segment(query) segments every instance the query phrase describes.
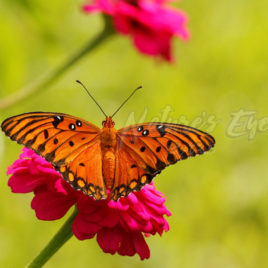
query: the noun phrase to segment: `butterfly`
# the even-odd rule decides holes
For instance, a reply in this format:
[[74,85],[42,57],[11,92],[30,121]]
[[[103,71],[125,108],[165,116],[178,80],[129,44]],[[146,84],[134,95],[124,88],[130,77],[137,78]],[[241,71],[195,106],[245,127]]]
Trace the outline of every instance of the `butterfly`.
[[95,200],[108,199],[108,188],[110,192],[110,199],[116,201],[122,197],[127,197],[131,192],[140,190],[145,185],[151,183],[152,179],[166,167],[180,160],[203,153],[214,146],[215,141],[212,136],[200,130],[188,126],[177,124],[156,122],[136,124],[117,130],[111,116],[107,116],[102,123],[102,129],[80,118],[62,113],[38,112],[32,112],[11,117],[4,120],[1,126],[3,132],[13,140],[29,148],[52,164],[55,169],[60,172],[63,178],[76,190],[81,190],[86,196],[92,196]]

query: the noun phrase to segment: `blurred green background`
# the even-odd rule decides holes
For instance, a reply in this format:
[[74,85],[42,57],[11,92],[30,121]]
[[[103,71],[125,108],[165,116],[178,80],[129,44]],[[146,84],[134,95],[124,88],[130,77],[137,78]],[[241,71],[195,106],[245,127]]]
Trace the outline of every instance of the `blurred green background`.
[[[102,252],[95,239],[80,242],[74,237],[50,260],[46,267],[128,267],[243,268],[268,267],[268,189],[267,166],[268,110],[267,106],[268,90],[268,38],[267,1],[238,1],[188,1],[184,0],[173,4],[188,13],[191,39],[188,43],[174,42],[175,64],[163,63],[137,53],[128,37],[117,36],[105,43],[74,66],[50,87],[18,104],[0,112],[0,120],[13,115],[31,111],[46,111],[63,112],[84,118],[100,127],[103,116],[96,106],[74,81],[78,78],[85,83],[107,113],[112,113],[137,85],[143,85],[143,90],[139,91],[115,118],[117,128],[123,127],[131,119],[149,121],[159,118],[171,121],[184,121],[211,133],[216,139],[216,147],[212,152],[180,162],[161,173],[155,180],[156,187],[167,196],[166,204],[173,214],[169,219],[170,231],[161,237],[157,236],[147,239],[151,252],[151,259],[141,262],[138,256],[132,257],[113,256]],[[42,0],[0,0],[0,99],[14,92],[37,78],[42,74],[58,65],[97,34],[102,29],[102,18],[98,15],[84,15],[79,8],[83,1],[58,0],[53,2]],[[32,194],[12,194],[7,184],[8,178],[6,174],[7,167],[18,157],[22,147],[8,139],[0,133],[0,267],[23,267],[39,252],[67,218],[52,222],[38,221],[30,205]],[[241,109],[248,114],[238,118],[236,113]],[[162,114],[170,110],[167,116]]]

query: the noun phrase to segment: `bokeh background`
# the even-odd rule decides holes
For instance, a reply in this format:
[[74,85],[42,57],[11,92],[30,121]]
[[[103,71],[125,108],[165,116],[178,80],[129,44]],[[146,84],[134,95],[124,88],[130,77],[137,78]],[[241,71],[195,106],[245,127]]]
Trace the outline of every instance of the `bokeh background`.
[[[173,214],[169,219],[170,231],[161,237],[157,236],[147,239],[151,252],[151,259],[141,262],[138,256],[125,257],[103,253],[94,239],[81,242],[73,238],[50,260],[46,267],[124,267],[243,268],[268,267],[268,181],[267,166],[268,110],[267,106],[268,90],[268,38],[267,1],[230,1],[188,1],[184,0],[173,5],[187,12],[190,19],[189,26],[192,37],[188,43],[174,42],[175,64],[167,64],[139,54],[128,38],[117,36],[102,45],[91,54],[85,57],[48,88],[7,109],[0,111],[0,120],[16,114],[32,111],[46,111],[63,112],[84,118],[100,126],[103,116],[96,106],[74,81],[79,78],[86,84],[107,113],[112,113],[136,86],[143,85],[143,89],[136,94],[115,118],[118,129],[132,120],[150,121],[159,117],[171,121],[181,120],[211,133],[217,140],[215,149],[205,155],[183,161],[167,169],[154,180],[157,188],[167,196],[166,204]],[[84,15],[79,8],[83,1],[59,0],[54,1],[36,0],[0,0],[0,99],[33,81],[42,74],[58,65],[97,34],[102,29],[102,18],[98,15]],[[7,139],[1,132],[0,139],[0,267],[22,267],[32,259],[56,232],[68,216],[61,220],[52,222],[39,221],[30,207],[32,194],[12,194],[7,184],[8,178],[6,174],[7,167],[18,157],[22,147]],[[249,114],[238,118],[240,125],[233,121],[241,109]],[[166,116],[162,111],[170,111]]]

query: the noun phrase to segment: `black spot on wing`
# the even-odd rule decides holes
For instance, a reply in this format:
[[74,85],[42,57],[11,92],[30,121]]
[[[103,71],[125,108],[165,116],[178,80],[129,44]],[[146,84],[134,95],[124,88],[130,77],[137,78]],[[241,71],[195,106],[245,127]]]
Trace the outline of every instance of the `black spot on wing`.
[[56,115],[58,116],[54,116],[54,121],[52,123],[55,128],[57,128],[57,127],[59,124],[60,123],[64,120],[64,117],[62,116]]
[[188,157],[186,152],[184,151],[177,145],[177,149],[179,154],[181,157],[181,159],[186,159]]
[[171,145],[172,141],[170,140],[168,140],[167,145],[168,150],[169,149]]
[[[30,148],[35,142],[37,138],[37,136],[36,136],[32,139],[28,140],[25,144],[26,147]],[[19,140],[16,142],[20,143],[22,142],[19,142]]]
[[149,130],[145,130],[142,132],[142,136],[148,136],[149,134]]
[[165,126],[163,125],[158,125],[157,124],[156,129],[159,133],[162,138],[166,133]]
[[159,146],[156,148],[156,152],[160,152],[161,150],[161,146]]
[[48,130],[46,128],[44,131],[44,136],[46,140],[49,136]]
[[143,130],[143,126],[139,126],[137,129],[138,132],[141,132]]
[[141,152],[144,152],[146,149],[146,147],[142,146],[140,149]]
[[169,153],[167,159],[170,164],[174,164],[176,161],[176,160],[173,154]]
[[71,147],[74,146],[74,142],[73,141],[69,141],[69,144]]
[[45,144],[43,143],[44,144],[40,144],[37,149],[37,153],[40,154],[42,154],[45,150]]
[[53,152],[48,153],[45,155],[45,159],[50,162],[54,162],[53,161],[55,157],[55,151],[51,151]]
[[156,166],[158,170],[161,170],[165,168],[166,166],[166,164],[158,159],[157,160]]
[[71,123],[69,125],[69,129],[71,130],[75,130],[76,128],[75,124]]
[[82,122],[79,120],[77,120],[76,123],[77,126],[80,127],[82,126]]

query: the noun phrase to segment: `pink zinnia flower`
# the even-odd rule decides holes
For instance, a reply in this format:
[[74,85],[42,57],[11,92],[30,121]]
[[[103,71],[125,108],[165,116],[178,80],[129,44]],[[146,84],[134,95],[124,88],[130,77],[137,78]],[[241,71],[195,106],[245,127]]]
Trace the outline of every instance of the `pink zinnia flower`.
[[63,217],[66,213],[73,205],[77,205],[78,213],[72,225],[74,235],[81,240],[93,238],[96,234],[98,243],[104,252],[113,254],[117,252],[121,255],[125,255],[132,256],[137,253],[142,260],[148,258],[150,254],[149,248],[145,241],[144,236],[153,235],[157,233],[161,235],[163,231],[169,231],[169,226],[163,215],[171,215],[164,205],[165,199],[163,195],[155,189],[153,184],[147,185],[139,192],[135,192],[131,194],[126,198],[121,198],[118,202],[107,200],[96,201],[91,197],[85,196],[82,192],[76,191],[70,186],[52,166],[52,165],[29,149],[23,147],[23,151],[19,158],[8,169],[7,173],[11,176],[8,183],[13,193],[24,193],[33,192],[35,196],[32,201],[31,205],[35,212],[38,219],[43,220],[55,220]]
[[181,11],[167,6],[166,4],[169,0],[93,0],[93,3],[84,6],[84,11],[90,13],[98,11],[110,16],[112,16],[114,25],[116,29],[119,33],[131,36],[135,45],[140,52],[154,56],[160,56],[168,61],[172,61],[171,48],[171,40],[174,35],[184,40],[188,40],[189,34],[186,26],[187,20],[187,16]]

